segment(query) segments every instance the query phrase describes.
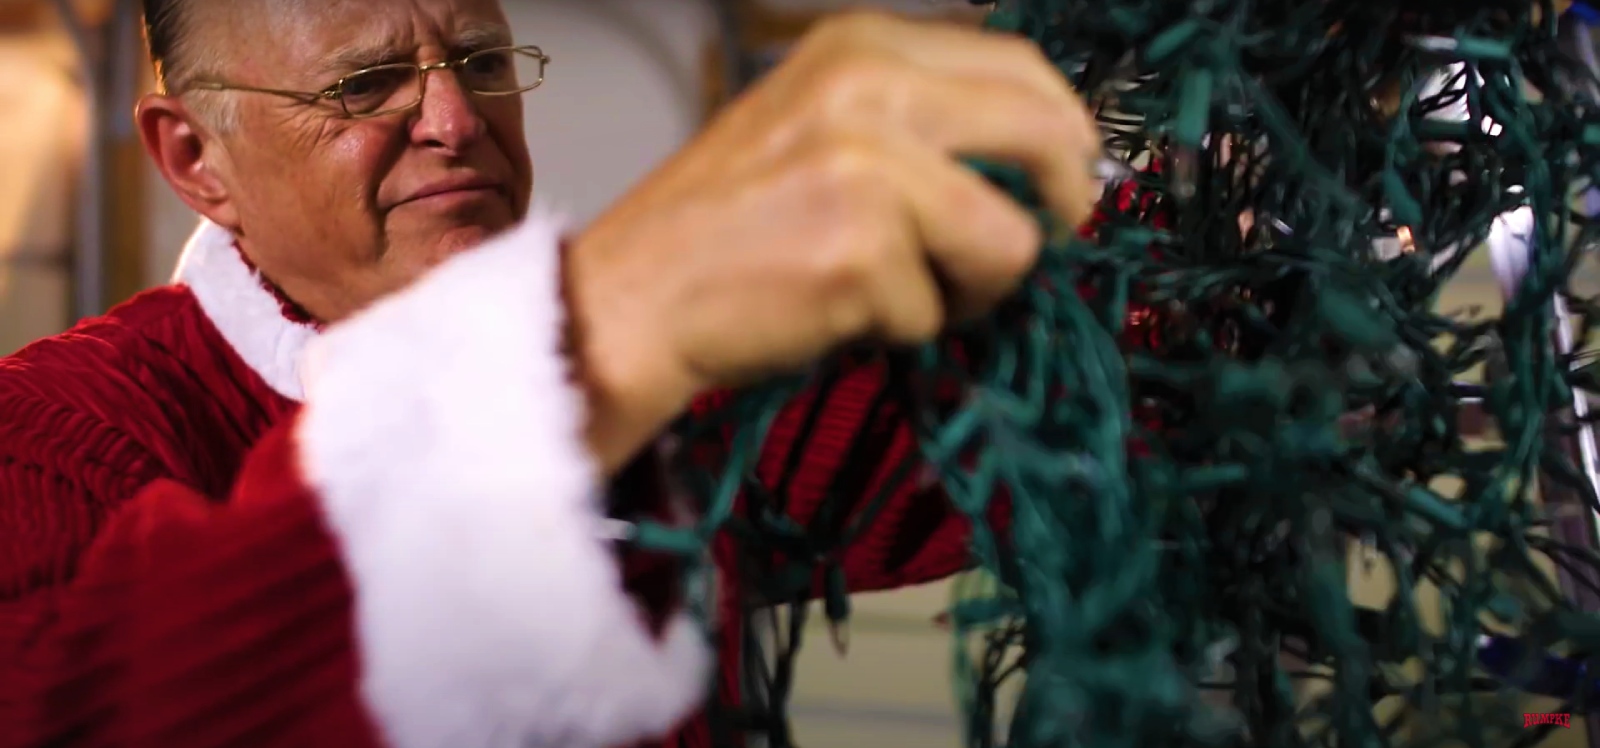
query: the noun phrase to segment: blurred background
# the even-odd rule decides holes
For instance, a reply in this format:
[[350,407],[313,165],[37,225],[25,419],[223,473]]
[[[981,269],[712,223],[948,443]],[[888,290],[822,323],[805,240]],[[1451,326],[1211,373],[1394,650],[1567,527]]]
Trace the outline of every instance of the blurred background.
[[[136,0],[0,0],[0,303],[0,356],[167,280],[178,252],[197,221],[145,162],[130,121],[134,101],[152,85],[141,47]],[[976,24],[980,13],[958,0],[505,0],[520,43],[538,44],[554,59],[546,85],[527,98],[527,123],[541,197],[565,207],[580,220],[591,218],[694,133],[732,92],[753,79],[820,15],[850,5],[867,5]],[[945,584],[858,599],[848,659],[835,656],[822,631],[814,631],[801,662],[793,712],[801,745],[887,748],[959,745],[959,728],[950,688],[951,641],[933,622],[950,597]],[[1498,306],[1499,295],[1485,264],[1471,266],[1444,300],[1445,307]],[[1376,581],[1386,575],[1352,563],[1356,596],[1376,604],[1392,592]],[[1572,730],[1561,742],[1583,744],[1582,730]]]

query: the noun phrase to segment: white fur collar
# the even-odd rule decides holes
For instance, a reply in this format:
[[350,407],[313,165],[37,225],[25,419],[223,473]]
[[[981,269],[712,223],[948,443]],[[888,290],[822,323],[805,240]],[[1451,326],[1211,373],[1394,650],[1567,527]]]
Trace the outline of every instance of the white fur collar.
[[172,281],[187,287],[195,296],[206,315],[245,363],[260,375],[271,388],[283,396],[296,401],[304,400],[301,361],[306,346],[319,335],[313,326],[295,322],[286,317],[279,301],[264,283],[259,274],[248,266],[240,255],[231,232],[207,220],[202,220],[183,251]]

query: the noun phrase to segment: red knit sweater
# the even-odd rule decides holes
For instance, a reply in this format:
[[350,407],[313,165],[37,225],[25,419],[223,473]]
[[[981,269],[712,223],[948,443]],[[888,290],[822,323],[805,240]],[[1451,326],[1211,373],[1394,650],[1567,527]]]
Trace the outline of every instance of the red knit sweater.
[[[478,253],[502,259],[462,259],[416,290],[319,341],[312,365],[302,365],[297,345],[309,333],[263,311],[271,305],[247,268],[199,237],[187,252],[184,285],[150,291],[101,318],[0,361],[0,735],[0,746],[397,746],[555,745],[599,748],[646,739],[677,723],[666,746],[708,746],[704,720],[684,718],[703,692],[686,628],[673,628],[648,563],[629,577],[634,599],[653,602],[654,626],[619,618],[608,546],[584,537],[589,503],[573,435],[546,423],[567,423],[569,395],[551,371],[556,345],[538,351],[558,325],[516,317],[524,296],[535,297],[529,319],[557,304],[551,278],[518,275],[534,253],[552,254],[553,231],[535,226]],[[964,526],[934,491],[896,495],[871,534],[848,553],[844,565],[853,589],[879,589],[939,578],[965,565]],[[888,466],[914,446],[893,410],[867,416],[881,374],[861,369],[836,388],[789,495],[796,518],[806,520],[842,467],[853,436],[867,428]],[[716,548],[724,573],[717,687],[727,701],[738,702],[739,585],[726,540]],[[770,479],[788,458],[799,425],[799,403],[776,426],[761,467]],[[884,478],[878,469],[859,472],[848,487],[863,493]]]

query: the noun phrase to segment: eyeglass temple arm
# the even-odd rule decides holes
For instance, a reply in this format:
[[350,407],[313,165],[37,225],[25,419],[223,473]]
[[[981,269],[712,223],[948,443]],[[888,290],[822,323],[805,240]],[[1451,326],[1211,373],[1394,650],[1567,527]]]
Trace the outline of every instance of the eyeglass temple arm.
[[309,92],[226,84],[206,81],[198,81],[190,84],[189,88],[194,89],[216,91],[231,91],[252,92],[293,98],[306,101],[329,100],[335,99],[339,96],[336,91],[331,89],[319,92]]

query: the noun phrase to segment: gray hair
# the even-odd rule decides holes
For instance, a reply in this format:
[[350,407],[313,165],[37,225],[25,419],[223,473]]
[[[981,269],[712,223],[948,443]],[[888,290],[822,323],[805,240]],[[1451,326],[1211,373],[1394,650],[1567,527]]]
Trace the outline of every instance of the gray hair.
[[[215,5],[218,0],[142,0],[143,27],[148,55],[161,90],[171,95],[189,95],[187,88],[191,82],[214,71],[218,65],[218,49],[204,41],[200,32],[199,9],[203,2]],[[230,130],[234,126],[236,112],[230,97],[211,96],[206,92],[197,92],[196,113],[205,119],[207,124],[220,131]]]

